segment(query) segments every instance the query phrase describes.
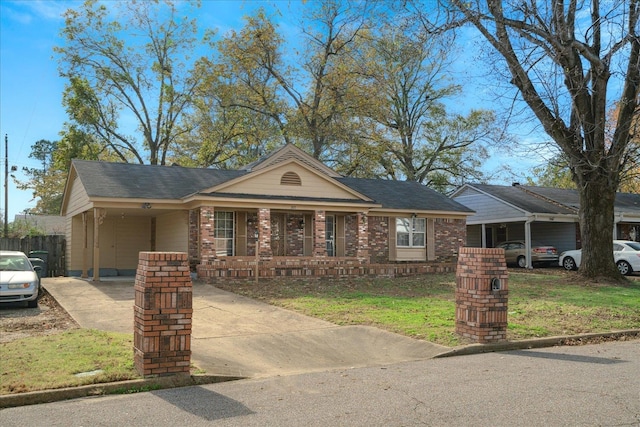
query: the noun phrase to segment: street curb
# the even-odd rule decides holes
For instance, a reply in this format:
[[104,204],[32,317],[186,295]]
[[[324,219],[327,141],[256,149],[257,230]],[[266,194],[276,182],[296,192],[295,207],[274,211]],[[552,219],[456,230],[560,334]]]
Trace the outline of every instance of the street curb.
[[[246,377],[206,375],[177,375],[169,376],[82,386],[7,395],[0,396],[0,410],[6,408],[53,402],[84,397],[134,393],[164,389],[217,383],[245,379]],[[473,344],[457,347],[431,357],[434,359],[448,357],[486,353],[558,346],[572,342],[583,343],[596,339],[620,339],[621,337],[640,338],[640,329],[633,329],[606,333],[592,333],[576,335],[559,336],[520,341],[485,344]]]
[[633,329],[603,333],[591,333],[575,335],[559,336],[540,338],[521,341],[503,342],[487,344],[473,344],[457,347],[432,357],[439,358],[485,353],[549,347],[565,345],[572,342],[583,343],[596,339],[619,339],[622,337],[640,338],[640,329]]
[[92,396],[100,396],[118,394],[127,394],[171,388],[210,384],[243,379],[245,377],[204,375],[175,375],[161,377],[88,385],[76,387],[20,393],[0,396],[0,409],[59,401]]

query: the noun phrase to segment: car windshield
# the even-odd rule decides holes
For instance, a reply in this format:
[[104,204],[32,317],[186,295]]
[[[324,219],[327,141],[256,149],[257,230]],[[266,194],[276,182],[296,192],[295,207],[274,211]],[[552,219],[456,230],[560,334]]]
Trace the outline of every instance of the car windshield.
[[0,259],[0,271],[29,271],[32,269],[30,264],[27,258],[22,256],[16,255],[3,255]]

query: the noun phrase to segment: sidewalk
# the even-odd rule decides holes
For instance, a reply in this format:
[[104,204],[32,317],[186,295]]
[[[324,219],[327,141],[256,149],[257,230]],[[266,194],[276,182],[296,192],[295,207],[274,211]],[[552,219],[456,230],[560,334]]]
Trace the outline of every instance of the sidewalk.
[[[389,365],[401,362],[426,359],[448,352],[449,348],[364,326],[340,326],[321,320],[305,316],[215,288],[211,285],[195,282],[193,288],[192,363],[207,374],[256,378],[314,372],[346,368]],[[133,333],[133,279],[94,282],[73,278],[43,278],[43,286],[82,327],[109,331]]]

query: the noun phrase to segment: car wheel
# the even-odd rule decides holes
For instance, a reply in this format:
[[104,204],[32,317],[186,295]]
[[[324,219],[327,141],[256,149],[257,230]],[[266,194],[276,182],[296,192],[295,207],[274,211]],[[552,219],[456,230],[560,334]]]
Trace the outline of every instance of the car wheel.
[[526,268],[527,264],[526,262],[526,258],[524,256],[520,256],[519,258],[518,256],[517,263],[518,267],[522,268]]
[[619,261],[617,264],[618,269],[621,274],[626,276],[632,273],[632,269],[630,264],[628,262],[624,261]]
[[567,270],[574,270],[576,269],[576,265],[575,260],[571,257],[565,257],[563,260],[563,267]]
[[37,308],[38,306],[38,298],[34,299],[36,300],[28,301],[27,304],[28,308]]

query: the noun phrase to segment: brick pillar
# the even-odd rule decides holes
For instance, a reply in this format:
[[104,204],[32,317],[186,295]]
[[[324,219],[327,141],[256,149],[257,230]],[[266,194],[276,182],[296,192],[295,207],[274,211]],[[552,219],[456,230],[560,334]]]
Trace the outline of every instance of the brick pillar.
[[140,252],[134,288],[135,292],[134,319],[134,363],[137,371],[145,377],[178,374],[189,374],[191,353],[190,345],[192,318],[192,287],[187,254],[174,252]]
[[362,212],[357,214],[357,228],[358,232],[357,239],[357,247],[356,254],[357,258],[361,261],[365,261],[369,260],[369,252],[368,229],[368,217],[366,213]]
[[313,257],[327,257],[326,238],[326,221],[325,211],[321,210],[322,211],[314,211],[314,234]]
[[196,271],[196,267],[200,261],[200,248],[199,244],[200,240],[200,231],[199,227],[200,221],[200,208],[194,209],[188,211],[188,218],[189,236],[188,249],[189,263],[192,271]]
[[202,262],[215,260],[216,258],[214,220],[214,207],[200,207],[200,258]]
[[260,208],[258,211],[258,254],[260,259],[269,260],[272,258],[273,254],[271,247],[271,220],[270,209],[266,208]]
[[456,333],[479,343],[488,343],[506,340],[508,295],[508,274],[505,259],[504,250],[500,248],[476,248],[460,247],[456,273]]

